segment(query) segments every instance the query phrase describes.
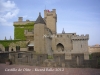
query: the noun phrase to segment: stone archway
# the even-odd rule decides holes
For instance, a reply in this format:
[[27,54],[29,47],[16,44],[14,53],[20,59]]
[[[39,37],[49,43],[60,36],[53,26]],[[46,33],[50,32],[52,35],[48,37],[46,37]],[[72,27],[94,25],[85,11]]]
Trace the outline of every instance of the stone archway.
[[63,44],[59,43],[58,43],[56,47],[57,47],[57,51],[64,51],[64,47]]

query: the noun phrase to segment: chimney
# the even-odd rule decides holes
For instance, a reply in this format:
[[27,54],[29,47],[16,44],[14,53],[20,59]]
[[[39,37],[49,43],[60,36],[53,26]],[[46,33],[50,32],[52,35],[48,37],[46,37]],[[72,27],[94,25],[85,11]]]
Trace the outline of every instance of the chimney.
[[24,21],[23,20],[23,17],[19,17],[18,20],[20,22]]

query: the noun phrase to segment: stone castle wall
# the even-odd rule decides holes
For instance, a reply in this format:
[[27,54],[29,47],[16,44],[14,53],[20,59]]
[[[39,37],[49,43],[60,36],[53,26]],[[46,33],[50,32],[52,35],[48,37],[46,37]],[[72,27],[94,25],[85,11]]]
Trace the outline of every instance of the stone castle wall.
[[90,46],[88,47],[89,51],[90,54],[95,53],[96,53],[100,52],[100,45],[96,44],[98,45]]

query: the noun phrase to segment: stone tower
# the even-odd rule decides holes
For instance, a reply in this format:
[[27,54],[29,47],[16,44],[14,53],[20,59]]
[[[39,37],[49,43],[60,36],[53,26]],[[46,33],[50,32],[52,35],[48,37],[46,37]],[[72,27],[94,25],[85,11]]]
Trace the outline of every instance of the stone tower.
[[38,53],[42,53],[46,52],[45,49],[45,38],[43,38],[43,36],[45,33],[45,29],[46,25],[42,17],[41,16],[40,12],[39,15],[36,21],[35,20],[34,29],[34,50]]
[[56,27],[57,17],[56,10],[54,8],[52,11],[44,10],[44,18],[46,22],[47,27],[51,30],[53,34],[56,34]]

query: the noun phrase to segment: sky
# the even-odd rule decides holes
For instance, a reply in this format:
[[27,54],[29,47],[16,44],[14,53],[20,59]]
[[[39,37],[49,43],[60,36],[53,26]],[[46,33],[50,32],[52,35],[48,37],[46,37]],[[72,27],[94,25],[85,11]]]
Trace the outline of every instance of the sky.
[[53,9],[56,9],[57,17],[57,33],[61,33],[64,27],[65,32],[68,33],[76,33],[78,35],[85,34],[83,35],[89,34],[89,39],[88,44],[91,45],[100,44],[100,0],[0,0],[0,40],[4,40],[5,36],[6,36],[7,39],[10,39],[10,35],[13,39],[14,37],[14,31],[13,22],[18,21],[18,17],[23,17],[23,19],[24,21],[28,19],[32,21],[35,21],[37,18],[40,11],[42,16],[43,18],[44,16],[44,10],[46,9],[50,11]]

